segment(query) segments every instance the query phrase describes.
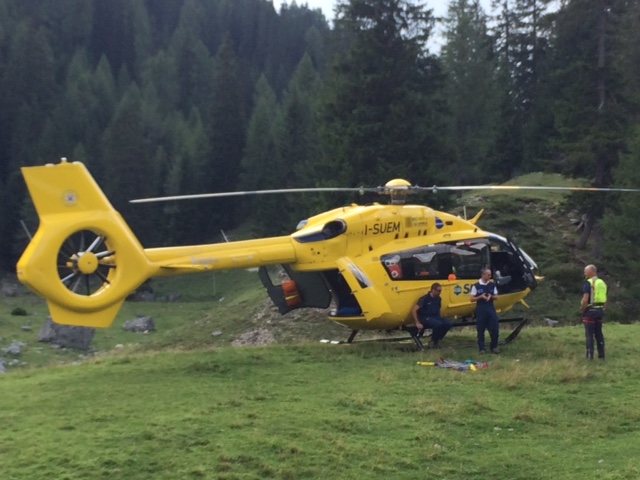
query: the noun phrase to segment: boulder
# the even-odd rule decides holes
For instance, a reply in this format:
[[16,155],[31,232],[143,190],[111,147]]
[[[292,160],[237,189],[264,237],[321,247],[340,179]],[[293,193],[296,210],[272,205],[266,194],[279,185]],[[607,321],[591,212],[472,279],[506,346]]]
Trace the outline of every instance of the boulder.
[[22,342],[18,342],[14,341],[7,347],[3,349],[4,354],[9,355],[17,356],[20,355],[22,347],[26,347],[26,344]]
[[145,291],[138,291],[128,297],[129,302],[130,301],[137,302],[152,302],[156,300],[155,295],[153,292]]
[[143,333],[148,332],[155,331],[155,322],[153,318],[148,316],[138,316],[137,318],[128,321],[124,324],[123,328],[128,331],[133,332]]
[[9,297],[17,297],[19,292],[19,288],[17,284],[5,281],[0,282],[0,290],[4,296]]
[[177,302],[181,298],[181,294],[176,292],[170,292],[168,296],[168,302],[173,303]]
[[95,333],[95,329],[86,327],[61,325],[54,322],[48,317],[41,329],[38,338],[39,342],[49,343],[65,348],[72,348],[82,350],[88,350]]

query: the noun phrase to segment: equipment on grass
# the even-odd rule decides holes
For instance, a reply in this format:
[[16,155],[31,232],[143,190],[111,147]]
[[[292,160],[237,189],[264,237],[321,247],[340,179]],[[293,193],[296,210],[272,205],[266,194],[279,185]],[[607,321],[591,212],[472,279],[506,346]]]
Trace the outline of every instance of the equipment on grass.
[[491,364],[488,362],[478,362],[468,359],[463,362],[450,361],[443,358],[441,358],[439,362],[418,362],[419,365],[426,364],[431,364],[436,367],[441,368],[446,368],[455,370],[460,371],[466,371],[468,370],[475,371],[478,369],[488,368]]

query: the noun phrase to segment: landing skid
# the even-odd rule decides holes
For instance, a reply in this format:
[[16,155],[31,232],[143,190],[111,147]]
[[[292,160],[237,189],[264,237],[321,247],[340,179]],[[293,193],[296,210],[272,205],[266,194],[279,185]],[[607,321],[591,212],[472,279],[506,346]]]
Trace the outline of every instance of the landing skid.
[[[356,341],[354,340],[359,330],[353,330],[346,341],[338,341],[320,340],[324,343],[340,344],[369,343],[400,342],[408,340],[407,336],[376,339],[371,339]],[[499,342],[499,345],[506,345],[515,340],[524,326],[528,323],[528,319],[521,317],[516,318],[502,319],[498,323],[507,323],[520,322],[514,330],[503,340]],[[417,350],[421,351],[425,349],[422,339],[424,335],[425,330],[418,331],[417,327],[406,327],[402,330],[407,332],[416,345]],[[476,325],[475,320],[453,324],[453,328]],[[458,347],[472,347],[476,344],[467,344],[465,345],[455,345]],[[430,333],[427,338],[431,337]]]

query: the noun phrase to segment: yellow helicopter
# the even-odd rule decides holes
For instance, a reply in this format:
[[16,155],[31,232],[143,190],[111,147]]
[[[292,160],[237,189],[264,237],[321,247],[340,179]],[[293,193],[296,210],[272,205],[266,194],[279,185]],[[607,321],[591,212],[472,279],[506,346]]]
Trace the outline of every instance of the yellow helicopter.
[[[359,330],[407,330],[421,349],[420,340],[412,329],[411,307],[436,281],[443,286],[442,315],[450,318],[465,319],[473,316],[475,304],[470,301],[470,288],[477,280],[483,267],[491,268],[500,295],[496,303],[498,312],[506,312],[525,298],[536,286],[536,262],[509,239],[483,230],[476,225],[482,211],[469,220],[423,206],[406,204],[407,195],[428,191],[483,189],[537,189],[639,191],[630,189],[598,189],[575,187],[527,187],[493,186],[417,187],[402,179],[392,180],[383,187],[292,189],[283,191],[366,191],[389,195],[391,204],[351,205],[327,211],[302,221],[292,235],[215,244],[144,249],[121,216],[113,207],[83,164],[64,160],[60,164],[22,168],[22,173],[40,219],[39,228],[17,264],[17,274],[20,281],[47,300],[52,319],[57,323],[89,327],[109,327],[126,298],[149,278],[230,269],[259,268],[259,275],[270,297],[281,313],[304,307],[325,308],[335,305],[328,318],[351,329],[350,343]],[[281,192],[267,191],[226,193],[134,200],[138,202]],[[281,265],[287,276],[285,281],[271,276],[266,266]]]

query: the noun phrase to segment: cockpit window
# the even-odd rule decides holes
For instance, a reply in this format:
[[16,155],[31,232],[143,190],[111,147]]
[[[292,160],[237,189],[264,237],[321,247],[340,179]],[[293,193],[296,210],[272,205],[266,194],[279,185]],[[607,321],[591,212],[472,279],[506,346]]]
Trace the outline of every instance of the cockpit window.
[[381,261],[390,278],[394,280],[442,280],[449,279],[453,275],[460,279],[476,279],[480,277],[480,270],[484,267],[490,265],[490,249],[488,241],[484,239],[475,239],[467,241],[429,245],[415,249],[411,249],[388,254],[381,257]]

